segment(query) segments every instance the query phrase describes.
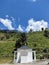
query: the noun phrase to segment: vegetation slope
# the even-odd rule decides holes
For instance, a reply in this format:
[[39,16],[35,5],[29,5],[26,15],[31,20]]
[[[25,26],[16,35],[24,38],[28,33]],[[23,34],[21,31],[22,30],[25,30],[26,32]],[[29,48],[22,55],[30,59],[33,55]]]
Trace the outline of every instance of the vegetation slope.
[[[20,38],[20,34],[22,33],[16,31],[16,32],[11,31],[13,32],[4,32],[6,31],[2,32],[4,31],[0,31],[0,63],[5,62],[7,62],[9,59],[9,62],[12,62],[13,58],[13,52],[15,48],[16,41]],[[27,42],[28,46],[34,50],[36,50],[37,56],[37,58],[39,58],[41,54],[47,53],[43,51],[46,49],[48,49],[48,53],[46,54],[49,54],[49,38],[44,36],[44,31],[40,31],[38,32],[32,32],[26,33],[27,38]],[[8,59],[7,60],[7,58],[8,58]]]

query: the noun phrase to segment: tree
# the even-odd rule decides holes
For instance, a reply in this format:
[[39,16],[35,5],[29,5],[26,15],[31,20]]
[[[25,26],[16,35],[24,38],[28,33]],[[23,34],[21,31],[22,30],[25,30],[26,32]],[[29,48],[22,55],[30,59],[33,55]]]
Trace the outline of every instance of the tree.
[[29,32],[33,32],[33,30],[31,28]]
[[44,59],[44,56],[42,55],[40,55],[40,60]]
[[35,43],[34,46],[35,47],[38,45]]
[[43,50],[44,53],[48,53],[49,50],[46,48]]
[[16,49],[21,47],[21,40],[19,38],[16,42],[14,51],[15,50],[18,50]]
[[47,27],[44,32],[44,36],[47,37],[49,37],[49,29]]
[[44,28],[41,28],[42,31],[44,31]]
[[21,33],[20,38],[21,36],[20,40],[21,38],[22,45],[25,45],[27,39],[26,38],[26,33]]
[[15,50],[17,50],[17,48],[21,48],[20,47],[26,44],[27,45],[26,37],[26,33],[21,33],[18,40],[16,42],[15,46]]

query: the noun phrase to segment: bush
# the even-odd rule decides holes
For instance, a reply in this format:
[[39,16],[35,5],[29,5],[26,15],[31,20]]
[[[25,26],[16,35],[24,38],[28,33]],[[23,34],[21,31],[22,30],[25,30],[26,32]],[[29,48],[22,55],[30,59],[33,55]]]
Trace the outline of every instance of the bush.
[[48,49],[46,47],[43,51],[44,53],[48,53]]
[[0,37],[0,41],[4,40],[4,37]]
[[10,35],[8,34],[5,35],[7,40],[8,39],[10,38]]
[[40,55],[40,60],[44,59],[44,56],[42,55]]
[[49,38],[49,30],[46,28],[44,32],[44,36]]

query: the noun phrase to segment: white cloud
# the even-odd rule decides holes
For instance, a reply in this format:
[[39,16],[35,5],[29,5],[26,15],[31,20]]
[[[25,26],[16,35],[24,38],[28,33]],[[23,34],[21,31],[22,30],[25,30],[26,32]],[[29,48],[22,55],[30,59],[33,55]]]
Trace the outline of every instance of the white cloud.
[[43,20],[37,21],[33,20],[33,18],[29,20],[28,21],[28,25],[26,29],[27,32],[31,31],[29,30],[32,29],[32,31],[39,31],[40,30],[41,32],[41,28],[45,28],[43,29],[46,30],[44,29],[48,27],[48,22]]
[[12,28],[12,24],[11,20],[10,20],[6,18],[7,19],[0,18],[0,22],[10,30],[14,30],[13,26]]
[[20,24],[17,29],[18,31],[23,32],[23,29]]
[[34,2],[38,1],[36,0],[30,0],[28,1]]
[[15,18],[11,16],[10,18],[9,15],[7,15],[4,17],[11,19],[13,21],[17,20]]
[[11,16],[12,21],[13,21],[17,20],[15,18]]
[[33,0],[33,2],[36,2],[36,0]]

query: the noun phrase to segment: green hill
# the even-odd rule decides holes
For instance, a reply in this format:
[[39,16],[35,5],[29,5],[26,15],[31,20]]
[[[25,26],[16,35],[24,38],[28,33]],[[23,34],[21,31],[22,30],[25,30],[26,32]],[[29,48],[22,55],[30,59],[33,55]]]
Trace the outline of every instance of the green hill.
[[[3,62],[7,62],[7,57],[9,61],[10,60],[11,63],[13,58],[13,53],[15,46],[16,40],[18,40],[20,35],[20,32],[9,32],[11,33],[7,32],[9,33],[5,32],[0,32],[0,62],[2,63]],[[26,34],[27,36],[27,40],[28,46],[32,48],[33,49],[35,49],[37,54],[37,58],[39,58],[41,54],[44,54],[46,52],[43,52],[43,50],[48,49],[48,53],[45,54],[49,54],[49,38],[44,36],[44,32],[42,31],[43,32],[38,31],[40,32],[31,32]],[[2,59],[2,60],[1,61],[1,59]]]

